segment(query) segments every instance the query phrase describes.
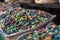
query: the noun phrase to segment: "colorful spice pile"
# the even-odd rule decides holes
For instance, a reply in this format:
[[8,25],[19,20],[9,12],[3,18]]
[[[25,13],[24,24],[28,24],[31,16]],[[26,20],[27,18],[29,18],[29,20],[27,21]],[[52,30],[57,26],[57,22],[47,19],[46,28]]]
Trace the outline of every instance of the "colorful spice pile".
[[[7,35],[12,34],[18,32],[22,32],[20,31],[24,30],[36,27],[41,24],[47,22],[49,19],[50,21],[51,16],[47,13],[39,10],[33,10],[29,9],[21,8],[19,2],[10,4],[8,3],[4,4],[4,3],[0,5],[0,13],[1,11],[0,16],[0,22],[2,23],[1,27],[4,33],[9,34]],[[2,7],[2,8],[1,9],[1,7]]]
[[51,17],[46,13],[42,11],[38,10],[33,10],[25,9],[20,7],[16,7],[12,10],[6,10],[6,14],[2,14],[0,17],[1,20],[2,18],[2,27],[1,27],[6,34],[11,34],[16,32],[20,32],[22,30],[29,29],[35,27],[37,27],[40,23],[44,23],[50,19]]
[[53,23],[54,24],[50,24],[45,28],[39,29],[38,31],[34,31],[34,32],[24,36],[25,37],[21,37],[23,38],[18,40],[60,40],[60,25],[57,25]]

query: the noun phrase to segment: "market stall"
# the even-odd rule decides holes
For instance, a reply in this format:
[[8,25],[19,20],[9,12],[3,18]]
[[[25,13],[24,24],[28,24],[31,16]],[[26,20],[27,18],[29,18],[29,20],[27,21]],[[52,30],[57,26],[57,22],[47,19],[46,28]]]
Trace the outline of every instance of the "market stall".
[[[0,12],[1,14],[0,14],[0,23],[1,23],[0,29],[3,35],[4,35],[5,40],[55,40],[56,39],[56,40],[59,40],[60,36],[58,36],[58,35],[60,35],[59,33],[59,29],[58,29],[60,26],[55,24],[53,21],[53,20],[56,17],[56,15],[51,15],[49,12],[46,12],[39,9],[38,9],[38,7],[40,8],[40,7],[59,8],[58,6],[60,5],[57,4],[57,6],[55,5],[56,7],[55,7],[52,5],[52,6],[47,6],[52,4],[34,4],[34,2],[33,1],[31,1],[33,4],[30,4],[30,3],[27,4],[27,3],[21,3],[21,1],[19,2],[19,1],[14,1],[13,2],[12,1],[8,3],[8,2],[5,2],[5,3],[0,3]],[[33,7],[36,7],[37,9],[35,9]],[[52,22],[51,25],[50,22]],[[54,35],[53,33],[55,33]],[[29,7],[31,7],[29,8]],[[49,26],[47,27],[47,26]],[[38,30],[38,29],[40,29]],[[44,32],[46,32],[44,33]],[[40,5],[40,6],[39,6]],[[38,7],[37,6],[38,6]],[[33,9],[32,8],[33,8]],[[56,26],[57,26],[57,27]],[[39,35],[39,36],[38,36]],[[57,35],[57,36],[56,36]],[[54,36],[55,36],[55,37]],[[54,37],[54,38],[53,38]]]

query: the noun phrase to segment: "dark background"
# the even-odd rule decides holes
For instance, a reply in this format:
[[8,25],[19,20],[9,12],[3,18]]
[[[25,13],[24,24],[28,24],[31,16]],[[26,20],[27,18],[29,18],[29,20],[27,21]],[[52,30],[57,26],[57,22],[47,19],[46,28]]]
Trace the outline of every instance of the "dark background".
[[[53,15],[54,14],[58,16],[54,19],[54,22],[59,25],[60,23],[60,8],[53,8],[55,7],[51,8],[45,7],[39,7],[41,8],[37,7],[39,8],[33,7],[28,7],[31,8],[38,9],[49,12],[50,13]],[[4,2],[4,0],[0,0],[0,2]],[[50,6],[51,6],[51,5],[50,4]]]
[[0,2],[4,2],[4,0],[0,0]]
[[60,8],[51,8],[45,9],[47,8],[43,9],[42,7],[42,10],[49,12],[51,14],[55,14],[56,15],[56,19],[55,17],[54,22],[58,25],[60,25]]

